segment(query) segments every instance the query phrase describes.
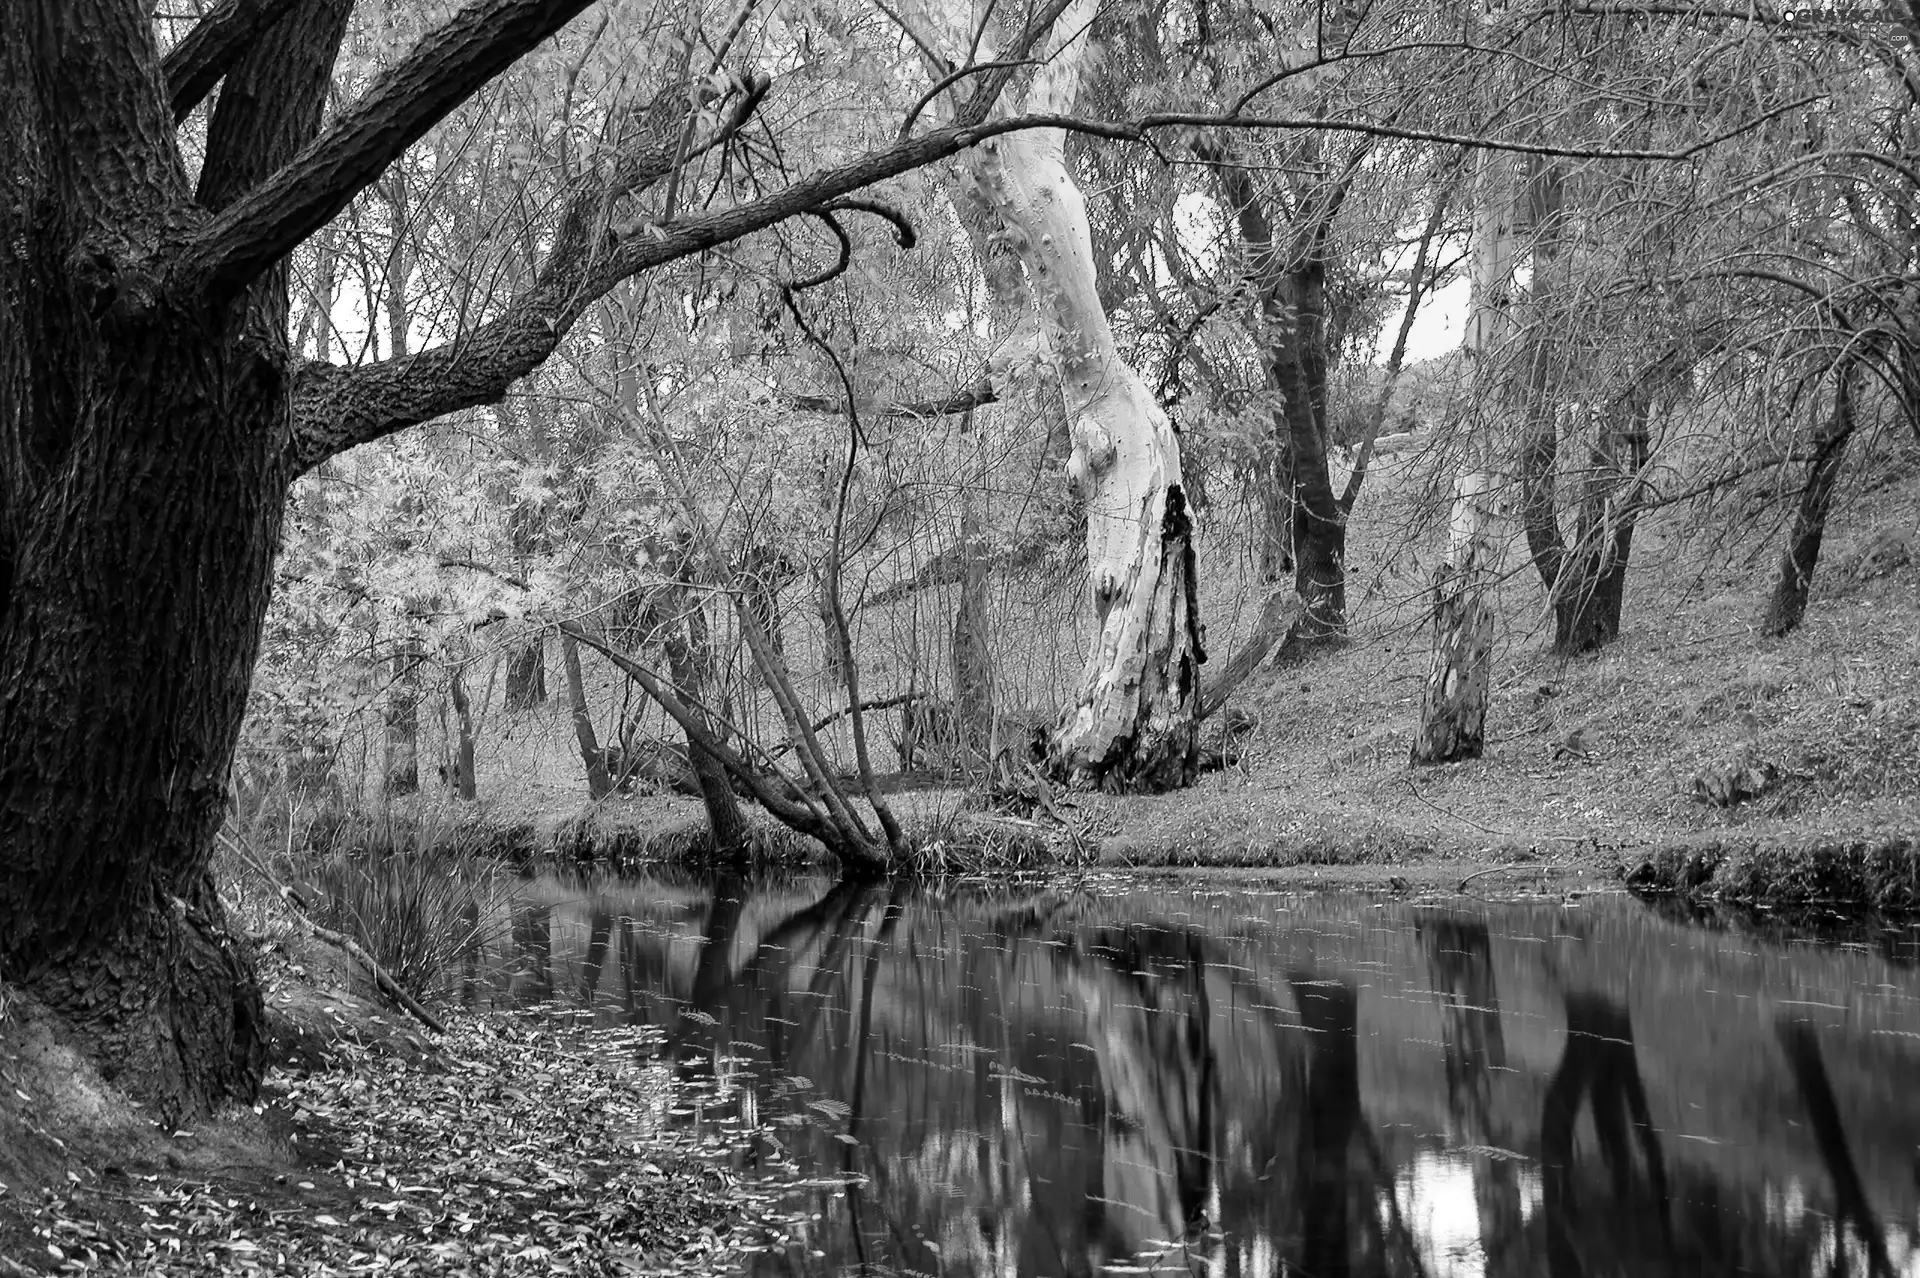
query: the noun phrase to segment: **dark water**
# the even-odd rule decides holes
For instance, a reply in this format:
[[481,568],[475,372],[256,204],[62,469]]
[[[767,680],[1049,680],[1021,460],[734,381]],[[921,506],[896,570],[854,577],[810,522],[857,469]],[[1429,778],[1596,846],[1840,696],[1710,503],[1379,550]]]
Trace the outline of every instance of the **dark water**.
[[792,1234],[742,1262],[763,1273],[1358,1275],[1920,1275],[1920,930],[1891,922],[1812,937],[1790,925],[1673,918],[1625,896],[1544,903],[1420,905],[1354,895],[1287,895],[1237,883],[1113,880],[1031,891],[626,880],[597,887],[540,881],[515,919],[509,1000],[584,1003],[602,1020],[651,1022],[669,1032],[668,1065],[698,1086],[680,1121],[763,1134],[739,1146],[742,1175],[794,1177]]

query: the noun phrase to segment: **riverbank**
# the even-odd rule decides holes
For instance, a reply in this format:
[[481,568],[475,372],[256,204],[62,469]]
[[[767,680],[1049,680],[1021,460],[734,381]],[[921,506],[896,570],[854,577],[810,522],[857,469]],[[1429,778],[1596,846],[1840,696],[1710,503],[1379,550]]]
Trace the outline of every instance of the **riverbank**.
[[388,1272],[403,1261],[422,1272],[501,1274],[707,1272],[750,1206],[722,1165],[725,1152],[672,1127],[676,1083],[656,1058],[657,1030],[583,1025],[549,1014],[449,1013],[447,1034],[432,1035],[371,1002],[365,981],[333,947],[309,941],[278,948],[262,958],[275,1062],[257,1104],[163,1131],[63,1045],[58,1026],[17,995],[0,1001],[0,1273],[271,1274]]

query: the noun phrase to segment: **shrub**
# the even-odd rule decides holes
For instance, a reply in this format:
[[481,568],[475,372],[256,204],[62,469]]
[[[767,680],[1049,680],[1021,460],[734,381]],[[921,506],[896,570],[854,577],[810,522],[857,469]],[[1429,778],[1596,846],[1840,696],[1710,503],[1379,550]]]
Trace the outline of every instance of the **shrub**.
[[334,830],[329,842],[308,851],[300,876],[323,894],[316,920],[355,939],[406,991],[423,1000],[438,992],[444,980],[505,933],[514,881],[509,871],[483,848],[483,836],[472,827],[381,817]]

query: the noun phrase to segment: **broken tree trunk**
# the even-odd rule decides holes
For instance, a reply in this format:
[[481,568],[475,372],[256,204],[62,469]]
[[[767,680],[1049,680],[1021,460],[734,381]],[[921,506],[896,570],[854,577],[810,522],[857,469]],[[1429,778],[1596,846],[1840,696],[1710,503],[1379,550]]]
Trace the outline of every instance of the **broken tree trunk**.
[[[1085,201],[1066,163],[1064,130],[1036,129],[987,141],[967,155],[973,179],[1000,217],[1027,273],[1047,351],[1061,379],[1073,443],[1067,471],[1086,503],[1088,564],[1097,633],[1073,712],[1054,743],[1057,762],[1074,780],[1112,790],[1163,790],[1186,785],[1196,773],[1202,643],[1198,624],[1192,524],[1183,484],[1178,436],[1143,380],[1121,357],[1097,290]],[[1025,105],[1028,111],[1067,113],[1074,104],[1095,3],[1075,0],[1058,21],[1052,54],[1037,71]]]

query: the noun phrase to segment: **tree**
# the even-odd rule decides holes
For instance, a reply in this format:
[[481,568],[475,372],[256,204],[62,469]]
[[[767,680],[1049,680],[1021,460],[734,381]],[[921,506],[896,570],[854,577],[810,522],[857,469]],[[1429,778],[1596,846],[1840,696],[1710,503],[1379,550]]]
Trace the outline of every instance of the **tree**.
[[[1066,163],[1064,130],[1038,129],[985,144],[969,155],[972,182],[999,216],[1024,267],[1041,323],[1036,338],[1062,380],[1073,446],[1067,473],[1086,505],[1088,569],[1098,631],[1074,710],[1057,738],[1055,751],[1072,777],[1120,790],[1162,790],[1185,785],[1196,772],[1201,663],[1206,659],[1200,635],[1192,518],[1181,471],[1178,436],[1146,384],[1121,355],[1098,293],[1085,200]],[[1026,106],[1035,113],[1067,114],[1073,106],[1096,4],[1075,0],[1060,19],[1061,40],[1033,80]]]
[[[11,176],[0,208],[0,501],[0,970],[66,1019],[110,1075],[170,1117],[253,1091],[263,1063],[262,1004],[251,961],[229,933],[208,873],[291,482],[332,455],[453,411],[497,400],[514,380],[549,357],[592,301],[621,280],[749,234],[970,146],[1005,73],[987,73],[955,125],[904,136],[741,204],[695,213],[637,208],[633,197],[734,138],[768,90],[764,79],[723,74],[729,43],[690,94],[665,49],[637,44],[631,52],[655,97],[615,101],[600,117],[600,146],[578,164],[541,233],[542,260],[522,292],[441,344],[353,367],[300,360],[289,348],[289,256],[471,95],[586,9],[588,0],[479,0],[452,15],[327,123],[322,114],[354,5],[348,0],[223,0],[164,56],[146,5],[123,0],[10,5],[0,22],[0,164]],[[196,179],[176,129],[219,83]]]

